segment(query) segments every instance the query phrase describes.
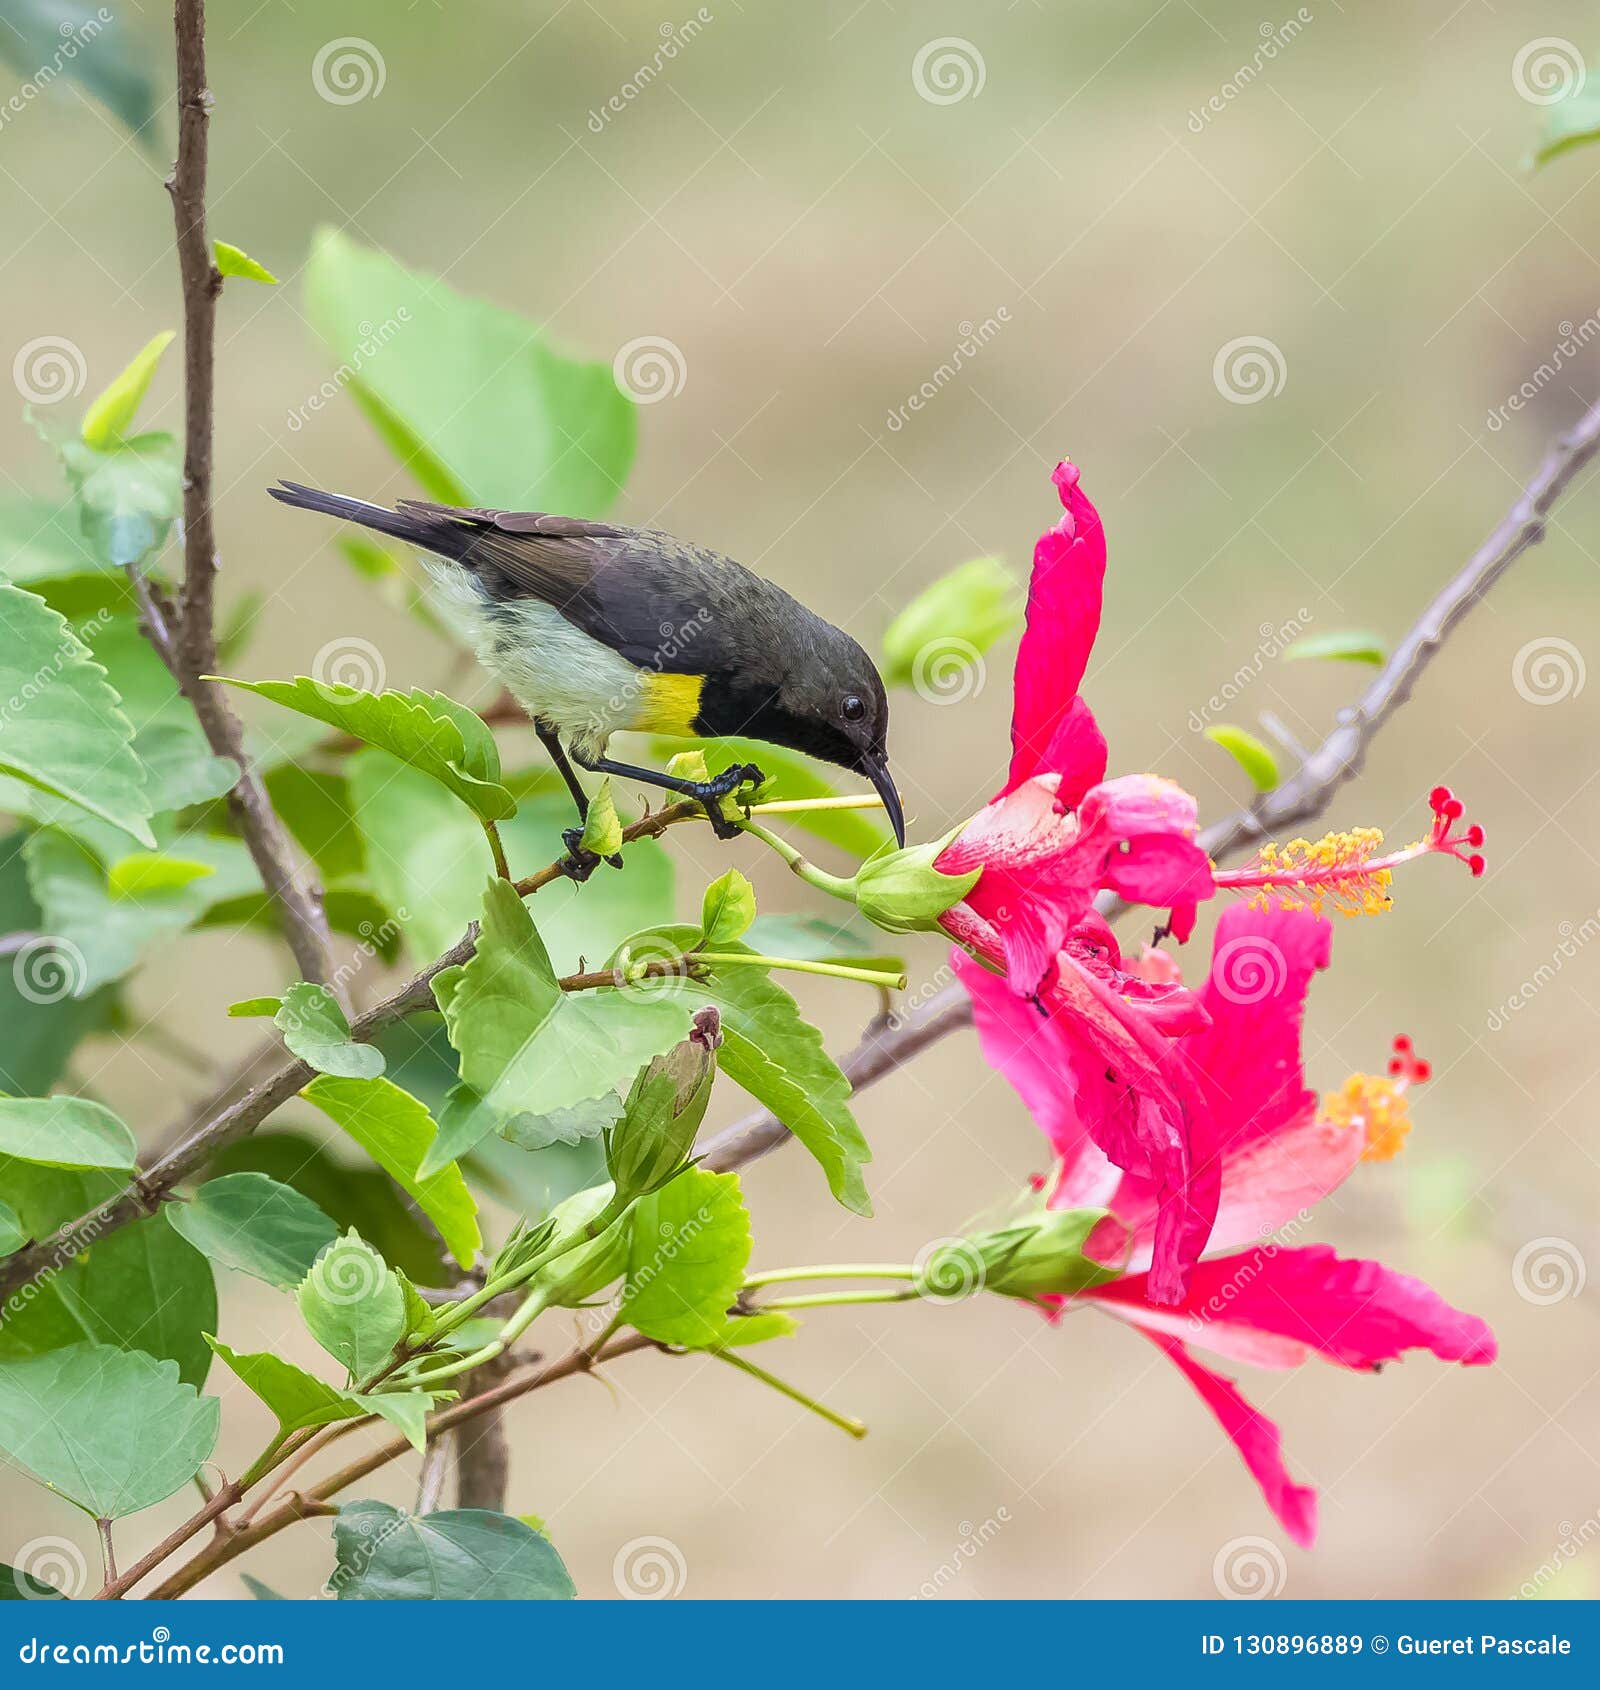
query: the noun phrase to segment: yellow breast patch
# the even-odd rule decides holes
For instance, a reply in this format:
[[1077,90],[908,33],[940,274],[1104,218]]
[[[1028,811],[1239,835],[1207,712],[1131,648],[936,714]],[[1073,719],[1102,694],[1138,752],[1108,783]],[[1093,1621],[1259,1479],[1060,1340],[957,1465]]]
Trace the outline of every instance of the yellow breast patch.
[[698,714],[703,677],[694,675],[640,671],[638,706],[628,725],[634,731],[687,735],[695,733],[693,724]]

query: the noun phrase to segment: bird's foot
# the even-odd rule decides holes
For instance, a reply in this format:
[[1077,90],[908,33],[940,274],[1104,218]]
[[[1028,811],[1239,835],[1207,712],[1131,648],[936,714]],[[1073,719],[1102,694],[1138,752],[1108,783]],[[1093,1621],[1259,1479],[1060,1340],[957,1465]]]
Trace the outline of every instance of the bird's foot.
[[[690,795],[698,799],[704,807],[713,830],[719,839],[728,840],[738,837],[742,830],[740,823],[728,817],[724,812],[723,801],[748,783],[758,788],[766,779],[764,773],[754,764],[733,764],[708,781],[697,783]],[[744,814],[748,817],[749,811],[747,806]]]
[[583,830],[580,826],[563,830],[562,838],[568,854],[557,864],[562,874],[579,884],[585,883],[602,861],[617,869],[623,868],[623,858],[619,852],[603,858],[582,845]]

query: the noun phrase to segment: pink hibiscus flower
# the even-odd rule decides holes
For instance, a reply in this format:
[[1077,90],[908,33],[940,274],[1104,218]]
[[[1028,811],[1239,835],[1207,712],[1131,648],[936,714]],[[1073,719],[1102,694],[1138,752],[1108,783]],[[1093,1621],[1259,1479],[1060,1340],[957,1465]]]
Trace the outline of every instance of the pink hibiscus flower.
[[1348,1176],[1359,1160],[1392,1156],[1407,1129],[1405,1091],[1428,1072],[1401,1039],[1387,1077],[1356,1076],[1321,1109],[1304,1082],[1300,1051],[1301,1024],[1309,981],[1329,961],[1329,923],[1311,912],[1235,907],[1220,919],[1209,978],[1197,995],[1184,991],[1171,958],[1158,951],[1126,971],[1108,933],[1096,933],[1097,965],[1128,983],[1133,1015],[1159,1023],[1212,1127],[1203,1165],[1190,1169],[1195,1183],[1216,1193],[1208,1247],[1215,1252],[1188,1272],[1176,1297],[1156,1280],[1166,1196],[1159,1174],[1121,1167],[1096,1142],[1078,1111],[1084,1073],[1064,1017],[1042,1017],[970,958],[957,961],[972,996],[985,1055],[1015,1085],[1058,1154],[1050,1207],[1108,1209],[1086,1242],[1086,1254],[1120,1276],[1057,1302],[1057,1309],[1090,1304],[1137,1327],[1181,1369],[1232,1440],[1275,1515],[1295,1542],[1309,1547],[1316,1530],[1316,1492],[1290,1479],[1277,1426],[1250,1406],[1233,1381],[1194,1358],[1191,1345],[1268,1369],[1294,1367],[1315,1356],[1340,1367],[1370,1371],[1414,1348],[1473,1366],[1495,1359],[1495,1339],[1483,1321],[1452,1308],[1422,1282],[1370,1261],[1341,1259],[1329,1246],[1288,1247],[1273,1240]]
[[933,866],[944,874],[982,873],[964,900],[946,912],[940,923],[952,937],[1005,970],[1014,989],[1025,996],[1035,993],[1067,936],[1090,910],[1095,893],[1106,888],[1134,901],[1174,909],[1174,929],[1182,939],[1192,927],[1194,904],[1212,894],[1209,860],[1196,843],[1196,801],[1176,785],[1148,774],[1106,780],[1107,744],[1079,690],[1100,623],[1107,546],[1099,515],[1079,484],[1079,469],[1063,460],[1053,474],[1065,513],[1036,543],[1028,597],[1027,624],[1015,667],[1011,763],[1005,787],[941,853]]

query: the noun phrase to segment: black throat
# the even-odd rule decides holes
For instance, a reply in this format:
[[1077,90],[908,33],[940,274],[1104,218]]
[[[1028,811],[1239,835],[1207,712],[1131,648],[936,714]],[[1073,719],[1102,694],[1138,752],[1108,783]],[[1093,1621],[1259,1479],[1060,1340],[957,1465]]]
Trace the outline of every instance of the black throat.
[[693,731],[704,737],[749,737],[798,751],[853,771],[859,770],[859,750],[839,726],[816,717],[797,714],[781,706],[775,688],[710,674],[703,685]]

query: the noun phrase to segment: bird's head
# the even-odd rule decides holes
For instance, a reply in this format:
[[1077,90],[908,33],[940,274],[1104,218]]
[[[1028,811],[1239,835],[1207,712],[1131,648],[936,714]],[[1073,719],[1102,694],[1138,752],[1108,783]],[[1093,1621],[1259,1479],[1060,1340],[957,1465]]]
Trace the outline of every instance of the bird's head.
[[789,732],[783,742],[867,777],[880,795],[899,844],[905,843],[903,806],[888,767],[887,743],[889,712],[884,685],[873,660],[855,640],[825,623],[826,634],[809,649],[804,662],[793,665],[779,687],[778,706]]

